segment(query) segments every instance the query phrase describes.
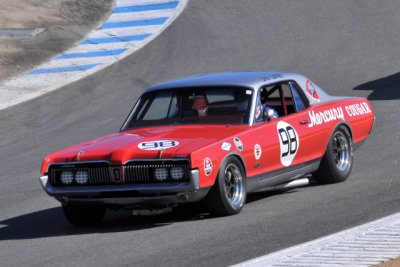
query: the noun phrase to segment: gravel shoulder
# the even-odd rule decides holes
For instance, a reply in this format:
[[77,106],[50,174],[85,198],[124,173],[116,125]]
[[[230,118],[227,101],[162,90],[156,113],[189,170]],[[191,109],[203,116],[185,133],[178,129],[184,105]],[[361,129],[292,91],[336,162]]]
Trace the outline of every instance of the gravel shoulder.
[[400,266],[400,257],[394,259],[393,260],[387,261],[377,265],[371,266],[374,267],[396,267]]
[[[103,23],[110,14],[114,5],[114,0],[62,0],[58,1],[50,0],[16,0],[12,1],[4,0],[0,0],[0,33],[3,32],[0,36],[0,82],[27,72],[42,63],[72,46],[79,41],[83,39],[86,34]],[[26,35],[23,30],[30,30],[37,29],[36,34]],[[11,30],[13,36],[8,36],[5,33]],[[14,36],[20,34],[20,36]]]

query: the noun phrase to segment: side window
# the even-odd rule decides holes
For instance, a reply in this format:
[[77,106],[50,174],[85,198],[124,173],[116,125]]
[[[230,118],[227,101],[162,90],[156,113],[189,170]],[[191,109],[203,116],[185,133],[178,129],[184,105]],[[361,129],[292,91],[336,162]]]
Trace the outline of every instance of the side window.
[[[308,106],[308,102],[304,100],[304,95],[299,91],[297,86],[294,82],[288,81],[262,87],[260,89],[255,112],[255,123],[259,122],[272,120],[281,117],[296,113],[306,109]],[[273,117],[270,111],[270,118],[266,118],[266,114],[268,109],[272,109],[275,115]]]
[[288,115],[292,114],[296,112],[295,105],[295,104],[290,86],[289,87],[289,83],[282,83],[281,86],[281,98],[284,99],[283,103],[281,104],[286,106],[286,115]]
[[290,87],[288,83],[285,83],[281,84],[282,91],[285,98],[289,100],[293,99],[292,98],[292,92]]
[[299,112],[305,110],[307,107],[305,100],[304,102],[304,97],[302,97],[298,90],[298,88],[293,82],[289,82],[290,88],[291,89],[295,104],[296,110],[296,112]]
[[264,111],[266,107],[273,109],[276,114],[275,118],[276,117],[281,117],[286,116],[292,114],[296,112],[295,103],[292,92],[291,88],[288,82],[283,82],[285,83],[280,83],[266,86],[260,89],[260,96],[261,102]]

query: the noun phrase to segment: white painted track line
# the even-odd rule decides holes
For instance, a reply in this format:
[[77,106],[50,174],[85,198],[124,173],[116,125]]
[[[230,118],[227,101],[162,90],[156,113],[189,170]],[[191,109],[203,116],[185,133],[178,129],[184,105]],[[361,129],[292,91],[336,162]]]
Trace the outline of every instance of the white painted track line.
[[172,0],[117,0],[116,3],[117,6],[128,6],[132,5],[147,4],[160,3],[169,2]]
[[121,13],[113,14],[109,17],[108,22],[125,21],[133,20],[148,19],[159,17],[170,17],[175,11],[175,9],[165,9],[167,10],[151,11],[138,12],[128,13]]
[[108,50],[117,49],[128,49],[132,47],[138,47],[143,43],[141,42],[137,42],[133,43],[127,42],[122,42],[118,43],[114,43],[108,44],[110,43],[100,44],[95,45],[97,46],[85,45],[81,45],[73,48],[67,51],[69,53],[87,52],[94,51]]
[[[131,35],[138,34],[136,35],[148,34],[152,34],[156,33],[160,30],[160,26],[143,26],[141,27],[130,27],[122,28],[108,29],[98,30],[92,33],[91,36],[93,38],[103,37],[116,36],[127,35]],[[77,48],[81,46],[76,47]]]
[[400,256],[400,212],[393,215],[356,227],[289,248],[235,265],[239,267],[256,266],[283,266],[358,266],[369,266],[393,259]]

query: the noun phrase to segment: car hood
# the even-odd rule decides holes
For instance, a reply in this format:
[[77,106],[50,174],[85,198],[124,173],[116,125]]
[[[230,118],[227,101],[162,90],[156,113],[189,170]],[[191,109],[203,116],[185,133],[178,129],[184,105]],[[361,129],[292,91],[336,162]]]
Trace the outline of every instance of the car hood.
[[[58,152],[47,157],[44,165],[57,162],[74,162],[97,161],[107,161],[114,165],[120,165],[132,159],[174,158],[185,158],[189,157],[191,153],[208,146],[214,143],[235,135],[244,130],[247,126],[207,125],[197,126],[177,126],[163,127],[145,128],[129,130],[95,139],[79,145]],[[162,150],[160,146],[164,146]]]

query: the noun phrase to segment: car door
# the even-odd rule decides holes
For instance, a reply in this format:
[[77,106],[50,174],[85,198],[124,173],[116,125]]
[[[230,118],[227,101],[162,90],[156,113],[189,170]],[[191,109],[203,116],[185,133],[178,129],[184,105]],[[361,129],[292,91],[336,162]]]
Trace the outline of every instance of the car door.
[[310,129],[308,128],[309,118],[307,110],[309,105],[304,95],[298,90],[297,85],[293,82],[288,81],[266,86],[259,91],[259,103],[264,108],[267,106],[275,110],[278,114],[278,118],[268,121],[264,117],[262,121],[256,118],[255,125],[262,141],[261,149],[263,157],[260,161],[260,171],[264,173],[275,171],[307,162],[311,160],[310,153],[313,154],[317,146],[314,145],[315,140],[310,137]]

